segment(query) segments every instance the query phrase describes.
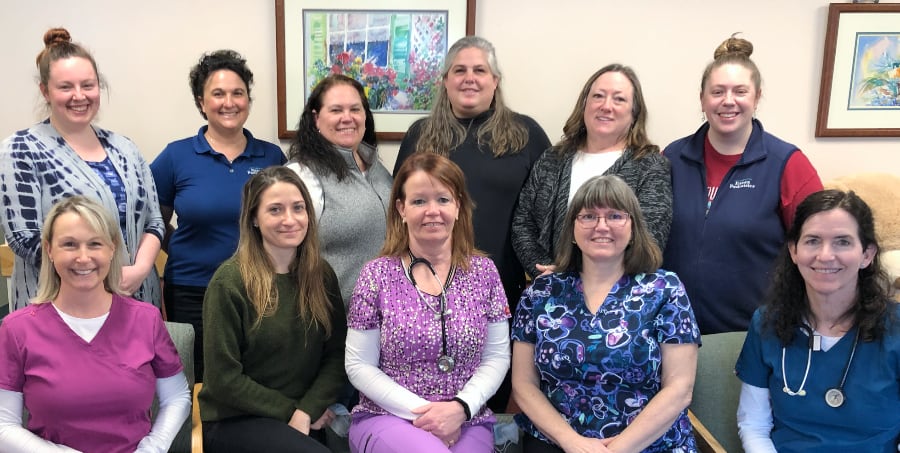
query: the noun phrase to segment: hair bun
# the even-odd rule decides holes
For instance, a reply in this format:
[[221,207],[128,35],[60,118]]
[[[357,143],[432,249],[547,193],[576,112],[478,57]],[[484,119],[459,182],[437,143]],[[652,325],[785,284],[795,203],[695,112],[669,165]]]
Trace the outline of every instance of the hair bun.
[[51,28],[44,34],[43,41],[46,47],[50,47],[57,44],[68,43],[72,41],[71,36],[68,31],[64,28]]
[[753,51],[753,46],[751,42],[742,38],[736,38],[737,33],[736,33],[719,45],[715,50],[714,55],[714,59],[727,56],[738,56],[746,58],[750,57]]

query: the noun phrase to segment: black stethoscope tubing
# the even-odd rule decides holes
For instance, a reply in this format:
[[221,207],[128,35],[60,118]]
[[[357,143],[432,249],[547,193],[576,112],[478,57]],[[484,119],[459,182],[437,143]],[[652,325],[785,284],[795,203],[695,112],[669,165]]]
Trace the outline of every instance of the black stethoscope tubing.
[[447,307],[445,286],[441,283],[436,271],[430,261],[424,258],[416,257],[409,250],[410,263],[407,268],[407,275],[415,289],[424,303],[424,297],[422,296],[412,272],[413,267],[418,264],[424,264],[432,274],[438,283],[441,289],[440,297],[440,304],[438,314],[441,324],[441,335],[442,343],[441,356],[439,359],[439,367],[445,366],[441,363],[445,358],[450,360],[449,368],[453,366],[452,359],[447,352],[448,350],[446,330],[446,311]]

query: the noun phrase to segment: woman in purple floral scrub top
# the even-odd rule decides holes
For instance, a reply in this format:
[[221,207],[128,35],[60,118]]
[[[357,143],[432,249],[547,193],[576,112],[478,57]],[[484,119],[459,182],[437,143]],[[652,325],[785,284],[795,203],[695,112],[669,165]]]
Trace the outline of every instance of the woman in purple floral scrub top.
[[355,407],[349,434],[352,452],[426,451],[431,452],[490,452],[493,448],[493,413],[484,405],[499,386],[509,366],[508,305],[496,267],[490,259],[474,248],[471,202],[461,169],[447,158],[431,153],[417,153],[406,160],[395,176],[391,195],[395,208],[389,212],[387,239],[379,257],[363,266],[349,305],[346,368],[350,381],[360,392],[360,404]]
[[661,252],[647,229],[636,196],[624,181],[615,176],[599,176],[589,179],[575,194],[563,224],[555,265],[561,272],[538,277],[522,296],[513,321],[513,395],[524,413],[515,418],[525,433],[524,452],[697,452],[687,413],[695,377],[699,331],[689,301],[676,274],[660,269]]

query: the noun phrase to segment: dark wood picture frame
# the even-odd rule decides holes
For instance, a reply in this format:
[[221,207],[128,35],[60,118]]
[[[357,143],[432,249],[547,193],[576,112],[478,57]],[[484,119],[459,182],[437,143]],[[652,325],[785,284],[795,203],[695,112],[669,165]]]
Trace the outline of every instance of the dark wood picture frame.
[[[298,0],[275,0],[276,40],[277,92],[278,126],[278,137],[282,139],[292,139],[295,135],[296,131],[289,128],[288,124],[292,123],[296,124],[297,118],[288,118],[288,95],[287,91],[288,83],[286,71],[286,49],[285,38],[287,26],[286,22],[285,3]],[[474,35],[475,29],[475,18],[476,0],[442,0],[446,2],[465,2],[465,35]],[[393,131],[377,132],[378,141],[401,141],[406,131],[391,130]],[[329,3],[329,8],[340,9],[341,4],[340,0]],[[448,46],[461,37],[450,35]],[[371,8],[367,10],[390,9],[377,7]],[[292,80],[291,83],[298,83]],[[305,99],[301,99],[304,104]]]
[[[864,121],[861,117],[853,121],[854,124],[830,124],[829,121],[835,122],[836,113],[847,116],[856,115],[878,115],[882,113],[869,111],[864,113],[853,112],[844,104],[843,110],[838,112],[832,98],[837,95],[835,77],[840,74],[836,71],[848,71],[855,61],[855,55],[842,55],[836,59],[836,55],[839,51],[839,37],[844,37],[853,32],[839,32],[842,19],[858,14],[878,15],[891,14],[896,16],[896,22],[891,23],[891,31],[880,28],[876,30],[857,30],[900,34],[900,3],[861,4],[849,3],[833,3],[829,5],[817,117],[815,133],[815,137],[900,137],[900,108],[890,110],[890,115],[898,117],[897,127],[861,127],[857,124]],[[851,82],[842,84],[845,92],[849,92]]]

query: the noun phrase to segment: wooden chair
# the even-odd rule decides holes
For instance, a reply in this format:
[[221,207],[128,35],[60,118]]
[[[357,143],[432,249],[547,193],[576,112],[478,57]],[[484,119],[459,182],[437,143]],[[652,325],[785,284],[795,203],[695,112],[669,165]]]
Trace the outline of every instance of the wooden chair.
[[697,443],[698,449],[701,453],[729,453],[715,438],[710,432],[694,414],[690,409],[687,414],[692,425],[694,436]]
[[13,308],[12,303],[12,284],[11,279],[15,255],[11,249],[7,244],[2,244],[0,247],[0,274],[5,280],[7,291],[7,300],[9,307],[9,312],[11,312]]
[[203,453],[202,428],[202,423],[200,417],[198,398],[197,399],[199,393],[202,388],[203,383],[196,383],[193,388],[193,408],[191,418],[193,427],[191,433],[192,453]]

